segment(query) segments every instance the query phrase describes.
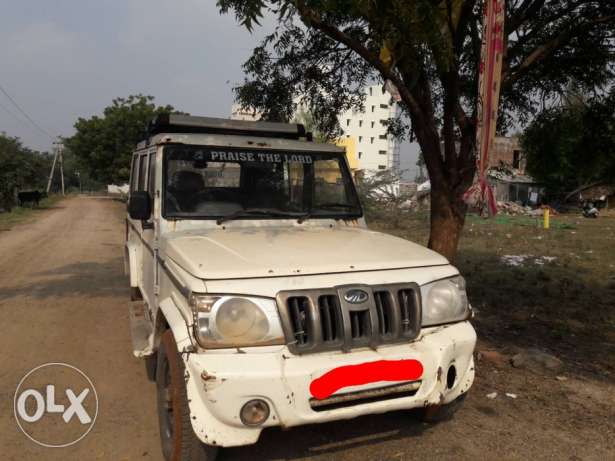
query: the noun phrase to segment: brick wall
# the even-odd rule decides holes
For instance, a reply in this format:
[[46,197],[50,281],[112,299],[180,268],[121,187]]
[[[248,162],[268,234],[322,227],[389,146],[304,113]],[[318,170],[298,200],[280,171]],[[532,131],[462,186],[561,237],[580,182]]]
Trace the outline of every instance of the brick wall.
[[521,174],[525,174],[525,163],[519,143],[519,139],[515,137],[495,137],[493,148],[490,154],[489,163],[489,167],[499,167],[503,163],[509,168],[514,168]]

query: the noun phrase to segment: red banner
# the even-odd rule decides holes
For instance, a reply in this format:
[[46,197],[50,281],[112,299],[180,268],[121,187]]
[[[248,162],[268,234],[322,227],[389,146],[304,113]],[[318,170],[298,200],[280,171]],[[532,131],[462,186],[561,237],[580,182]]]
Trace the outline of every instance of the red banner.
[[469,204],[478,206],[482,210],[486,204],[489,214],[493,215],[497,213],[497,207],[493,191],[487,181],[486,175],[489,163],[489,154],[493,147],[496,130],[502,69],[505,8],[505,0],[485,0],[483,18],[481,58],[479,70],[479,94],[476,141],[477,145],[477,182],[464,194],[464,200]]

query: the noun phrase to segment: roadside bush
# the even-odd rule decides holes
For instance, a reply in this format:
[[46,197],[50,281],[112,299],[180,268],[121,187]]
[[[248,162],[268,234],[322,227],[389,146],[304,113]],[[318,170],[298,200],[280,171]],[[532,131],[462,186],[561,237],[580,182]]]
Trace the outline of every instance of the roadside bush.
[[50,160],[48,156],[32,150],[23,146],[19,138],[10,137],[0,132],[0,165],[2,166],[0,170],[0,208],[10,212],[16,204],[16,199],[17,191],[27,189],[43,189],[47,173],[50,166]]
[[389,171],[384,171],[362,176],[357,179],[357,188],[367,221],[378,221],[394,227],[399,227],[401,223],[408,214],[417,210],[417,206],[416,199],[410,195],[400,191],[400,177]]

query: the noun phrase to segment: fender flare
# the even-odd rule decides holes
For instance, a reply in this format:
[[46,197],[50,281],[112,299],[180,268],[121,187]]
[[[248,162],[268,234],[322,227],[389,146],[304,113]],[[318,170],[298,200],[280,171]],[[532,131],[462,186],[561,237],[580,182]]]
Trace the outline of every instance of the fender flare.
[[138,282],[137,259],[137,250],[136,246],[128,242],[125,245],[125,254],[124,263],[125,271],[129,277],[130,283],[130,288],[138,288]]
[[[163,315],[167,325],[172,331],[179,352],[188,350],[192,350],[193,346],[192,338],[188,324],[181,314],[179,309],[172,298],[165,298],[159,305],[159,310],[157,317]],[[154,339],[157,345],[159,337]],[[156,335],[160,335],[160,331],[156,331]],[[160,324],[157,320],[156,325]]]

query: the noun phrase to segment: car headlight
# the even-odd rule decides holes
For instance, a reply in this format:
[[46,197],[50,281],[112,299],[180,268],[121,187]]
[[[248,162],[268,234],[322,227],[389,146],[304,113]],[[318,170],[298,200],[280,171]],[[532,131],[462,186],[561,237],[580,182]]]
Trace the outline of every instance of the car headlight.
[[193,327],[195,339],[204,348],[224,348],[233,347],[284,344],[284,336],[276,303],[273,299],[251,297],[191,294],[189,301],[193,314]]
[[422,326],[429,326],[456,322],[465,320],[469,317],[470,313],[464,278],[460,276],[457,276],[452,278],[438,281],[421,287],[423,301],[422,312]]

